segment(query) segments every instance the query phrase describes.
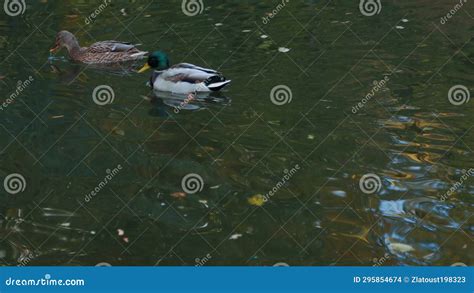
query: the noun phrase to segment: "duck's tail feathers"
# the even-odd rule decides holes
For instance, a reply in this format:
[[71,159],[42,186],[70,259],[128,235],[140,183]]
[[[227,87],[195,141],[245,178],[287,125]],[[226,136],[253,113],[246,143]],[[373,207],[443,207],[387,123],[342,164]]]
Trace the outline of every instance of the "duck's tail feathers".
[[222,76],[213,76],[209,78],[204,82],[207,87],[208,88],[212,91],[218,91],[225,87],[225,86],[231,82],[231,80],[226,80],[226,78]]

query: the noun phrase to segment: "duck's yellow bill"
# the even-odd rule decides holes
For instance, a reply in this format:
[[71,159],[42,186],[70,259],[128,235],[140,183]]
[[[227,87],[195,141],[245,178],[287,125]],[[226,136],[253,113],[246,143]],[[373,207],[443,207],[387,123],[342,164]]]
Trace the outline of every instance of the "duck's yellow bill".
[[137,72],[140,73],[144,72],[151,68],[149,64],[147,63]]

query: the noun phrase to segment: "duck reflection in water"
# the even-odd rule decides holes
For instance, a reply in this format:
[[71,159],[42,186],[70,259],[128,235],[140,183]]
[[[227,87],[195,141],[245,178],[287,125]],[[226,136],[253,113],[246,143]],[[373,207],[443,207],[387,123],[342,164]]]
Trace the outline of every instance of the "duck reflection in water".
[[178,114],[182,111],[196,111],[203,110],[214,104],[218,104],[222,106],[227,106],[231,104],[231,99],[219,93],[214,92],[212,93],[189,93],[188,95],[180,94],[176,94],[168,92],[157,91],[155,90],[148,98],[153,107],[149,112],[150,116],[161,117],[167,117]]
[[[77,63],[70,63],[66,58],[62,57],[56,57],[50,56],[48,59],[50,67],[52,72],[58,75],[60,80],[65,83],[70,84],[77,80],[82,80],[81,78],[86,71],[91,70],[102,74],[104,73],[122,77],[127,76],[131,76],[136,73],[138,68],[140,65],[136,61],[124,62],[109,64],[89,64],[85,65]],[[59,65],[59,63],[63,63],[66,65],[64,67]]]

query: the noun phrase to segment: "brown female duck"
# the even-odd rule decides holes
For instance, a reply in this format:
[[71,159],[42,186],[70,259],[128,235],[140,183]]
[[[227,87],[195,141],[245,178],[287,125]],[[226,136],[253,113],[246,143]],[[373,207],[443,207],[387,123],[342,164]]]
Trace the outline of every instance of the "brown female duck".
[[57,34],[56,39],[55,46],[49,50],[53,53],[64,47],[68,50],[70,58],[76,61],[88,64],[105,64],[134,61],[142,59],[148,52],[141,51],[135,47],[137,46],[130,43],[119,42],[111,40],[107,41],[96,42],[89,47],[81,47],[76,37],[71,33],[67,31],[61,31]]

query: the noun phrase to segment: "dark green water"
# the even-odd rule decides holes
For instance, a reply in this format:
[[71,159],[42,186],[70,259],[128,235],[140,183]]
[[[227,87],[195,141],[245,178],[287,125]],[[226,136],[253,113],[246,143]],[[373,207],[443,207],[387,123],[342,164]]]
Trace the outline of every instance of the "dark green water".
[[[24,179],[16,195],[0,187],[0,260],[3,265],[95,265],[102,262],[114,265],[271,265],[282,262],[292,265],[448,265],[458,262],[473,265],[474,209],[474,181],[467,170],[474,167],[473,101],[454,106],[447,98],[451,87],[461,85],[473,92],[474,6],[468,2],[444,24],[439,20],[457,4],[451,1],[383,1],[379,15],[363,16],[356,1],[290,1],[279,7],[277,1],[204,1],[204,11],[196,16],[185,16],[180,1],[112,1],[87,25],[85,20],[99,5],[90,1],[29,1],[24,15],[12,17],[0,11],[0,99],[8,104],[0,110],[0,177],[2,182],[11,174],[20,174]],[[82,67],[67,60],[64,50],[53,59],[47,59],[57,31],[64,29],[76,34],[82,45],[112,39],[142,43],[141,49],[167,51],[173,62],[189,62],[221,70],[233,83],[220,95],[192,102],[179,111],[173,109],[181,100],[153,96],[146,84],[149,75],[121,75]],[[113,88],[114,102],[101,107],[91,99],[94,89],[102,84]],[[291,102],[276,106],[269,98],[273,87],[285,84],[291,91]],[[202,191],[184,194],[181,182],[188,173],[202,177]],[[276,192],[261,206],[251,205],[247,199],[258,194],[267,195],[274,187]],[[365,174],[374,174],[375,185],[361,189],[359,183]],[[7,100],[17,89],[18,81],[24,82],[32,77],[13,100]],[[262,21],[274,9],[277,14]]]

